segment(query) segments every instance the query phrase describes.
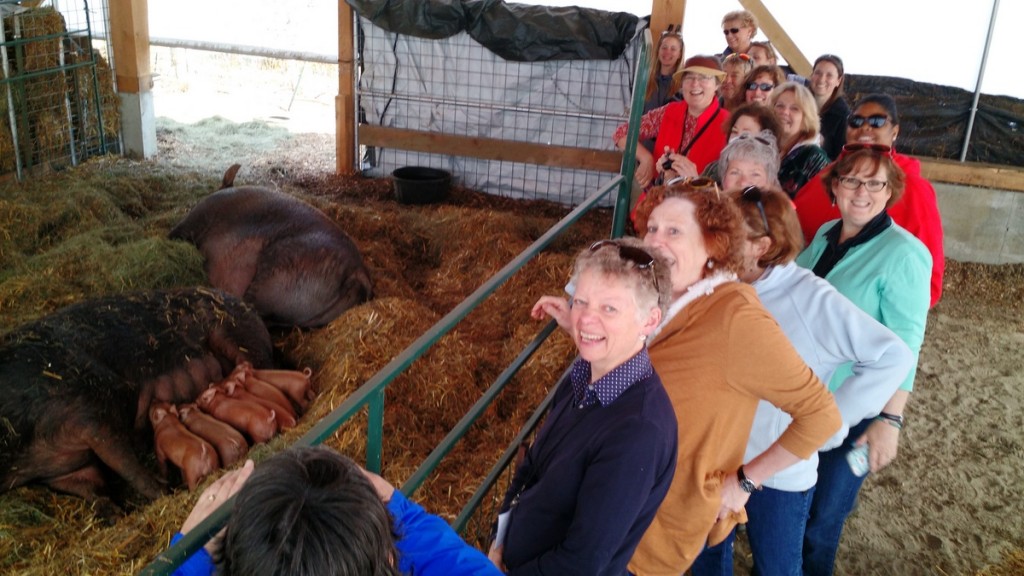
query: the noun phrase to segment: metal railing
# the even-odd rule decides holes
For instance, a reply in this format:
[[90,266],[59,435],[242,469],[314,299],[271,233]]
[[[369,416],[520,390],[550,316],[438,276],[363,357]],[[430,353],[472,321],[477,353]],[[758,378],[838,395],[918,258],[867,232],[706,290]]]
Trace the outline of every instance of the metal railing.
[[[617,190],[612,229],[612,237],[621,236],[625,228],[634,162],[623,161],[623,172],[628,174],[628,180],[622,175],[617,175],[587,198],[400,353],[294,443],[295,447],[321,444],[364,407],[368,409],[367,430],[367,469],[380,472],[383,436],[384,392],[389,384],[512,276],[593,208],[613,190]],[[416,491],[522,367],[556,328],[555,322],[549,322],[484,393],[402,486],[401,491],[408,496]],[[233,496],[174,545],[164,551],[142,570],[140,574],[153,576],[170,574],[209,540],[227,523],[236,500]],[[460,532],[482,501],[512,461],[519,446],[538,424],[554,397],[554,388],[531,416],[452,524]],[[641,47],[631,110],[630,140],[635,142],[627,148],[627,158],[635,158],[635,145],[646,82],[651,43],[649,33],[645,33],[645,41]]]

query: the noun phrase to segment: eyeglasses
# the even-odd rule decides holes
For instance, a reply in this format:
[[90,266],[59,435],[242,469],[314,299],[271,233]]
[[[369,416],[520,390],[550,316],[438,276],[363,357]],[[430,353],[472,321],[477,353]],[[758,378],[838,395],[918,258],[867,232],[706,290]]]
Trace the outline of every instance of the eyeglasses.
[[891,157],[894,156],[894,151],[892,147],[887,145],[872,143],[851,143],[843,146],[841,153],[841,156],[864,150],[868,150],[880,154],[887,155]]
[[865,181],[857,178],[845,176],[838,177],[839,184],[843,187],[849,190],[854,191],[862,186],[869,192],[873,193],[881,191],[888,183],[887,181],[877,180],[869,180]]
[[770,83],[760,83],[752,82],[746,85],[746,89],[752,91],[759,90],[763,92],[768,92],[772,91],[775,87],[775,85]]
[[741,29],[742,28],[727,28],[723,30],[724,35],[730,35],[730,34],[734,35],[739,33]]
[[695,72],[684,72],[682,79],[684,82],[688,80],[692,82],[708,82],[714,80],[712,76]]
[[749,186],[741,192],[741,198],[745,201],[755,203],[760,213],[764,227],[765,236],[770,236],[770,228],[762,200],[763,194],[761,190],[755,186]]
[[857,115],[850,115],[848,118],[848,126],[852,128],[859,128],[866,123],[871,127],[876,129],[885,126],[889,119],[886,115],[872,115],[868,117]]
[[595,252],[606,246],[612,246],[617,248],[619,257],[634,264],[640,270],[645,270],[650,269],[653,280],[654,287],[660,298],[660,288],[655,267],[656,261],[652,255],[646,251],[637,247],[624,245],[615,240],[609,240],[607,239],[598,241],[592,244],[589,249],[590,252]]

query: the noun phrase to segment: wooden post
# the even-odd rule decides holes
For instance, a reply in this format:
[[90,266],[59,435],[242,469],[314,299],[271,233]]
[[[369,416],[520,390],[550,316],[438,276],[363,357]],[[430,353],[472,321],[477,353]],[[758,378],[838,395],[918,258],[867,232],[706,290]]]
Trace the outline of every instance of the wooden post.
[[341,174],[352,174],[358,171],[355,147],[355,132],[356,124],[354,90],[354,50],[353,41],[354,33],[352,8],[343,0],[338,0],[338,68],[339,90],[335,103],[336,109],[336,173]]
[[[680,28],[684,18],[686,0],[652,0],[652,6],[650,27],[652,38],[656,47],[661,34],[671,23]],[[657,53],[652,53],[650,58],[657,58]],[[684,59],[685,57],[685,45],[684,47]]]
[[118,92],[121,99],[122,132],[127,155],[149,158],[157,152],[152,93],[153,82],[150,65],[150,53],[147,0],[110,0],[109,6],[110,18],[110,35],[113,51]]
[[810,76],[812,69],[811,64],[774,17],[760,0],[739,0],[742,6],[757,18],[760,28],[793,70],[798,74],[806,78]]

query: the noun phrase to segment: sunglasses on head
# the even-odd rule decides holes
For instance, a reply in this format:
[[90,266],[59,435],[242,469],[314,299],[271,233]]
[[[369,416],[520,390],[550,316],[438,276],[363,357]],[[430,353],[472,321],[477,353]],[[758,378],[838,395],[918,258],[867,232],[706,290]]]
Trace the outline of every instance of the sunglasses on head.
[[730,35],[730,34],[734,35],[739,33],[741,29],[742,28],[727,28],[722,30],[725,35]]
[[891,146],[873,143],[851,143],[843,146],[841,156],[864,150],[868,150],[876,153],[890,156],[894,156],[894,151]]
[[886,125],[889,119],[886,115],[877,114],[866,117],[859,115],[850,115],[848,118],[848,125],[852,128],[860,128],[866,123],[873,128],[880,128]]
[[633,263],[640,270],[651,270],[654,286],[660,297],[660,289],[655,268],[656,261],[652,255],[646,251],[637,247],[624,245],[615,240],[606,240],[598,241],[592,244],[589,249],[590,252],[595,252],[606,246],[616,247],[618,250],[618,254],[621,259]]
[[739,60],[743,62],[753,62],[753,57],[746,53],[732,53],[724,58],[723,64],[736,60]]
[[746,89],[752,91],[759,90],[763,92],[768,92],[772,91],[775,87],[772,83],[760,83],[752,82],[746,85]]
[[736,140],[751,139],[765,146],[775,146],[775,144],[767,139],[759,136],[751,132],[743,132],[736,135],[732,140],[734,141]]
[[756,186],[749,186],[743,190],[740,197],[744,201],[756,204],[761,216],[762,222],[764,226],[764,236],[770,236],[770,229],[769,224],[763,204],[762,199],[764,193]]

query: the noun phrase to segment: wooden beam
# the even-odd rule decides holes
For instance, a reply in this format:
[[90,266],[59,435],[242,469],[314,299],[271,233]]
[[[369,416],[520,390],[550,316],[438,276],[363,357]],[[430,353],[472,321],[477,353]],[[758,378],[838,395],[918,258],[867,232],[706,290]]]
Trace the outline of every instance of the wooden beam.
[[[652,6],[650,26],[651,33],[655,48],[662,32],[666,30],[670,24],[680,27],[684,17],[686,0],[652,0]],[[657,53],[651,55],[651,59],[657,59]],[[685,56],[685,45],[684,47],[684,58]]]
[[140,93],[152,91],[153,84],[150,63],[150,51],[148,21],[148,0],[109,0],[110,24],[110,36],[113,52],[113,60],[116,64],[116,75],[119,93]]
[[918,158],[921,162],[921,175],[931,181],[1001,190],[1024,192],[1024,169],[1011,166],[975,163],[963,163],[953,160],[929,158]]
[[510,141],[498,139],[445,134],[359,124],[359,143],[363,145],[457,156],[525,163],[530,164],[618,173],[621,167],[622,153],[618,152]]
[[357,171],[357,162],[355,146],[355,131],[356,121],[355,112],[354,79],[353,12],[346,0],[338,0],[338,71],[339,91],[335,101],[336,113],[336,173],[341,174],[351,174]]
[[739,0],[740,4],[757,18],[760,28],[793,70],[798,74],[805,77],[809,77],[812,70],[811,63],[796,45],[778,22],[760,0]]

